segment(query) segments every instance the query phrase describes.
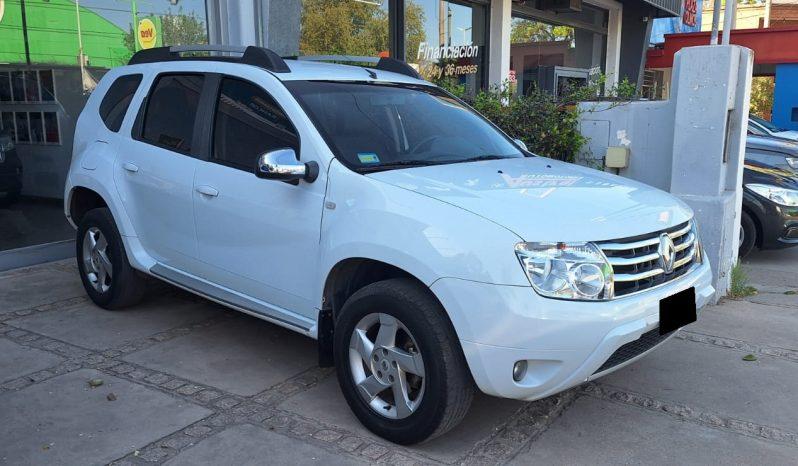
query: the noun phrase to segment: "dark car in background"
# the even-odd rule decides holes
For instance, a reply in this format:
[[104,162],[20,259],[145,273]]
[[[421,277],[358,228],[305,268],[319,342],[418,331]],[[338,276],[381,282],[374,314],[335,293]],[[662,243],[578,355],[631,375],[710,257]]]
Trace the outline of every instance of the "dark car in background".
[[741,238],[739,252],[740,257],[747,255],[756,247],[763,249],[776,249],[798,245],[798,143],[772,138],[749,136],[746,144],[745,167],[743,178],[743,207],[741,219]]
[[22,187],[22,164],[15,148],[13,140],[8,131],[0,130],[0,205],[6,205],[14,202],[19,197]]

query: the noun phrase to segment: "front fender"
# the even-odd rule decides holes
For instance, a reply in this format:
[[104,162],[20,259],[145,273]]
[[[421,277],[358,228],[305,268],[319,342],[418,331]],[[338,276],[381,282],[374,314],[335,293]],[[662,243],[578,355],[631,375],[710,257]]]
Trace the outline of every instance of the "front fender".
[[[521,286],[530,286],[514,254],[514,245],[522,240],[509,230],[470,212],[423,195],[396,187],[354,172],[335,161],[330,166],[326,206],[322,221],[321,244],[322,258],[318,283],[324,284],[329,273],[336,264],[348,258],[367,258],[387,263],[406,271],[429,286],[441,277],[456,278],[487,283]],[[321,303],[322,285],[315,301]]]

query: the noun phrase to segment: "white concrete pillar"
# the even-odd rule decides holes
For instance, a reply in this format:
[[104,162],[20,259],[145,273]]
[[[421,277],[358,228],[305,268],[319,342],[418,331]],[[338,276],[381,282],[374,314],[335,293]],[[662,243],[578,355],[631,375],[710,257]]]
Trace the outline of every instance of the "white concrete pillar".
[[209,42],[213,44],[226,45],[261,45],[261,32],[260,23],[263,11],[268,11],[269,0],[206,0],[207,15],[209,34]]
[[510,63],[510,50],[511,20],[512,0],[492,0],[490,7],[490,27],[488,77],[488,82],[491,86],[503,84],[509,77]]
[[673,134],[671,191],[692,207],[695,212],[704,246],[712,266],[717,296],[724,296],[730,284],[731,270],[737,259],[742,192],[742,177],[754,53],[749,49],[733,45],[719,46],[686,47],[675,54],[672,96],[675,101],[674,130]]

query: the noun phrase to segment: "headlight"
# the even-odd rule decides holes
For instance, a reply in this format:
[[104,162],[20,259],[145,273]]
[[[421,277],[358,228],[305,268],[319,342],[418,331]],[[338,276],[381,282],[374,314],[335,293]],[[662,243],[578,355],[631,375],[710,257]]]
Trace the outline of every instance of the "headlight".
[[692,232],[694,236],[695,260],[694,258],[695,263],[700,264],[703,262],[703,254],[702,247],[699,234],[697,222],[694,217],[692,221]]
[[793,207],[798,205],[798,190],[787,189],[775,186],[760,184],[746,184],[745,186],[752,191],[780,205]]
[[787,163],[791,168],[798,169],[798,157],[786,157],[786,161]]
[[601,251],[593,243],[518,243],[515,248],[516,253],[533,288],[540,294],[547,297],[574,300],[607,300],[613,297],[613,279],[612,268]]

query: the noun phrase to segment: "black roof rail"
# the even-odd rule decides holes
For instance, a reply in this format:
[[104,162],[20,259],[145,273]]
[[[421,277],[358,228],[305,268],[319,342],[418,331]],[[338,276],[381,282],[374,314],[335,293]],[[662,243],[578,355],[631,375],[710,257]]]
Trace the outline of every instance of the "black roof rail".
[[386,57],[355,56],[343,55],[318,55],[316,56],[303,56],[289,57],[293,59],[308,61],[324,61],[348,63],[356,64],[363,63],[373,64],[375,66],[368,67],[378,70],[396,73],[408,76],[417,79],[423,79],[418,72],[405,62],[394,58]]
[[[289,68],[283,59],[270,49],[252,46],[192,45],[186,46],[157,47],[136,52],[129,61],[128,65],[184,60],[209,60],[230,61],[260,67],[273,72],[280,73],[290,72]],[[215,52],[239,54],[239,58],[227,56],[182,56],[181,54],[192,52]]]

